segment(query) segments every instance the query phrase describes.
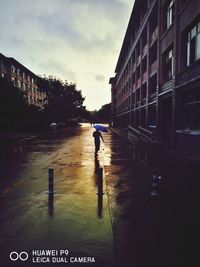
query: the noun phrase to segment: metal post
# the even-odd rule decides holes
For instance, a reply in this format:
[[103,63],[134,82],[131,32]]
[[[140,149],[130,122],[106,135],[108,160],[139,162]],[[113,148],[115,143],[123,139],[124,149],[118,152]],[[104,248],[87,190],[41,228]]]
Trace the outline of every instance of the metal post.
[[49,169],[48,172],[48,184],[49,188],[48,192],[49,194],[53,194],[54,192],[54,170],[53,169]]

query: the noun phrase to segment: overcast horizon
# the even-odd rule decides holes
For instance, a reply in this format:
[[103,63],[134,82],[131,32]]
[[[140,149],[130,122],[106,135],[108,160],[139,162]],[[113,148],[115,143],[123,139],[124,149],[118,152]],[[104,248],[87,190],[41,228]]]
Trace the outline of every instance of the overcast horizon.
[[133,0],[45,0],[0,0],[1,7],[0,14],[0,22],[2,26],[0,31],[1,35],[0,52],[6,56],[14,58],[22,64],[38,75],[53,75],[64,80],[76,83],[78,90],[82,90],[82,94],[87,98],[84,103],[88,110],[92,110],[99,109],[101,106],[110,102],[110,91],[109,78],[113,76],[115,68],[134,2]]

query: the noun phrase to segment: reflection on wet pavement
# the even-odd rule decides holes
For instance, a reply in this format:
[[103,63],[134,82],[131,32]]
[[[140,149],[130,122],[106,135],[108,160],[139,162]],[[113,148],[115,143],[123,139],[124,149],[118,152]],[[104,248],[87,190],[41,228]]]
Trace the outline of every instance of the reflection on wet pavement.
[[[90,266],[109,267],[136,267],[153,266],[160,267],[195,266],[187,264],[187,258],[194,258],[194,246],[187,245],[195,242],[190,239],[197,235],[199,227],[198,212],[199,195],[198,191],[200,184],[198,177],[199,169],[182,162],[178,162],[154,148],[141,145],[133,147],[110,131],[103,134],[104,142],[101,146],[101,151],[97,157],[94,153],[94,147],[92,135],[93,129],[87,125],[73,130],[66,136],[36,140],[19,149],[11,149],[0,155],[1,161],[1,175],[0,186],[1,190],[0,201],[1,212],[0,217],[1,225],[0,232],[1,236],[0,243],[5,262],[7,262],[8,251],[30,251],[34,249],[69,249],[71,255],[95,257],[97,263]],[[54,186],[55,194],[48,195],[48,171],[51,167],[54,171]],[[162,178],[156,188],[159,192],[158,199],[151,196],[153,181],[153,177],[155,173]]]
[[[7,183],[1,185],[2,191],[0,204],[2,212],[0,216],[1,224],[1,239],[0,244],[3,248],[4,260],[7,264],[8,252],[13,250],[18,251],[24,250],[29,252],[33,249],[69,249],[71,256],[78,256],[95,257],[96,263],[91,266],[112,266],[113,262],[112,231],[108,206],[107,194],[97,196],[98,188],[98,169],[102,164],[102,154],[94,158],[94,148],[92,134],[92,129],[87,127],[78,129],[76,135],[69,136],[60,140],[38,140],[24,148],[24,152],[20,151],[20,157],[8,157],[2,169],[5,177],[8,178],[12,191],[6,192]],[[55,194],[50,195],[46,194],[48,187],[48,168],[54,169],[54,186]],[[13,170],[5,168],[6,164],[8,167],[12,159]],[[16,178],[19,178],[21,184],[15,188]],[[102,191],[107,191],[104,187]]]

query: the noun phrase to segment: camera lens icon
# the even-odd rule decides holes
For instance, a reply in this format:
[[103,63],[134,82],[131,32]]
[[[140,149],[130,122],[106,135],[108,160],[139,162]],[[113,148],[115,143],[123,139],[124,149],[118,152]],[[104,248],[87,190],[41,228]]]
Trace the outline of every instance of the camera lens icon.
[[10,260],[15,261],[19,260],[18,259],[22,261],[26,261],[28,258],[28,253],[24,251],[23,251],[19,253],[18,253],[14,251],[12,252],[11,252],[9,256],[10,258]]

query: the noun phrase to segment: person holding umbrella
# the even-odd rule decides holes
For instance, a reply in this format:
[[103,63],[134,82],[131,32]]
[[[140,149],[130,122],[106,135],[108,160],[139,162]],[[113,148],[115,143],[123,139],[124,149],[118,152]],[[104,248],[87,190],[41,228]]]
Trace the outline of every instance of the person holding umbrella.
[[96,131],[93,132],[94,141],[95,145],[95,154],[97,155],[100,148],[100,137],[104,143],[104,141],[102,135],[98,128],[97,126],[97,129],[94,125],[94,128],[96,128]]

